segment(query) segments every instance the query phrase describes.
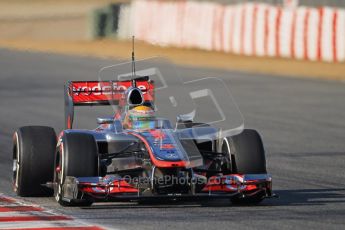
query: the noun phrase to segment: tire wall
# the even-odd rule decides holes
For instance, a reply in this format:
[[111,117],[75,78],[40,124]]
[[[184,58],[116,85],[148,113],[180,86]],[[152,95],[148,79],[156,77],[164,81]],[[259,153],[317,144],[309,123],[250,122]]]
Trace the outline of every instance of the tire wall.
[[179,1],[135,0],[129,5],[120,5],[117,36],[121,39],[129,39],[133,34],[138,39],[153,44],[163,46],[172,46],[184,48],[196,48],[219,51],[250,56],[288,58],[303,60],[333,62],[345,62],[345,9],[326,7],[317,8],[303,7],[283,7],[260,3],[249,3],[230,5],[224,5],[212,2]]

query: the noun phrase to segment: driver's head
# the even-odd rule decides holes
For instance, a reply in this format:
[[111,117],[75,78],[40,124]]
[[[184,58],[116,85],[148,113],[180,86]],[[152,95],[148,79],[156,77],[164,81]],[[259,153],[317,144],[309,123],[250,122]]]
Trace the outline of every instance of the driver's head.
[[155,128],[155,117],[154,110],[151,108],[147,106],[140,105],[133,108],[128,111],[127,118],[127,122],[128,128],[133,129],[151,129]]

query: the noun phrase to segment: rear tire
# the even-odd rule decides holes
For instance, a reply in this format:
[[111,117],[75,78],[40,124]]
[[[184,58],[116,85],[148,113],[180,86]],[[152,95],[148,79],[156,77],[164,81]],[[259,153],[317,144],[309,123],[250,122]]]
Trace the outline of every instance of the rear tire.
[[[223,143],[223,151],[227,151],[230,155],[232,162],[232,169],[233,173],[242,174],[267,174],[266,166],[265,153],[263,143],[261,138],[259,134],[256,130],[249,129],[245,129],[242,133],[231,137],[226,138]],[[264,194],[259,193],[250,197],[235,197],[231,198],[232,204],[240,204],[251,205],[260,203],[264,199]]]
[[53,194],[52,190],[42,185],[53,181],[54,154],[56,146],[56,135],[54,129],[50,127],[40,126],[26,126],[18,129],[14,134],[13,155],[13,191],[19,196],[27,197],[30,196],[49,196]]
[[98,153],[97,144],[93,136],[89,134],[81,133],[65,133],[63,137],[62,143],[63,147],[58,149],[55,161],[56,161],[55,165],[61,169],[55,172],[55,177],[54,181],[58,184],[55,187],[54,195],[59,204],[63,206],[90,206],[93,202],[92,198],[87,197],[83,197],[83,199],[70,201],[69,202],[62,199],[63,195],[63,185],[67,176],[78,177],[93,177],[98,176]]

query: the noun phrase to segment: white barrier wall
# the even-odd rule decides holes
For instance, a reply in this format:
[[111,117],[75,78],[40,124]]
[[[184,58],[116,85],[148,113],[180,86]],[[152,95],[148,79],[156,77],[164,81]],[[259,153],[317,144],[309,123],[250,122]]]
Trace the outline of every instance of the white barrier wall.
[[292,58],[316,61],[338,62],[345,61],[345,10],[341,9],[325,7],[317,9],[304,7],[292,8],[284,8],[258,3],[251,3],[232,5],[222,5],[210,2],[177,1],[167,2],[155,0],[136,0],[128,7],[121,8],[119,30],[119,37],[124,38],[134,34],[137,39],[161,46],[172,46],[221,51],[252,56],[262,56]]

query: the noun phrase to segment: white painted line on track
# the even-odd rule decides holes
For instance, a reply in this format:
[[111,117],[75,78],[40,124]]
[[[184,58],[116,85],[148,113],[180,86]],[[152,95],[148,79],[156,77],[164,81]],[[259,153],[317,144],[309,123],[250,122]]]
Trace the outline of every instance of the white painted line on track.
[[1,217],[11,217],[28,216],[56,216],[53,214],[40,211],[22,211],[18,212],[16,211],[12,211],[10,212],[0,212],[0,222],[2,222],[1,219]]

